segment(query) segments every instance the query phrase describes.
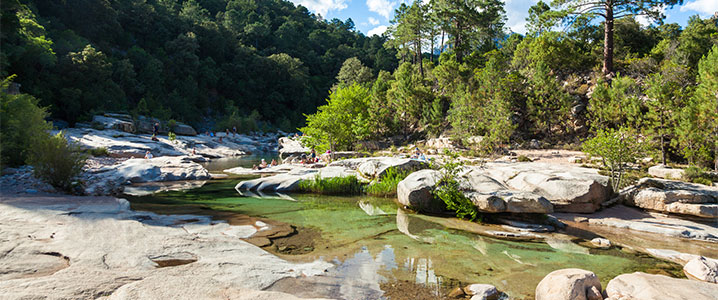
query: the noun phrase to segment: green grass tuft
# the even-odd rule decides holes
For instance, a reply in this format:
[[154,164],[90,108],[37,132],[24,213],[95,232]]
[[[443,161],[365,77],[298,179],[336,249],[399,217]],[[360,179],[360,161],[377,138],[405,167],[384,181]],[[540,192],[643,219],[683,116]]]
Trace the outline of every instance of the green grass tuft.
[[385,176],[378,181],[371,184],[365,187],[365,191],[367,195],[373,196],[384,197],[391,197],[396,196],[398,183],[408,176],[408,172],[404,171],[398,171],[394,168],[389,168],[386,172]]
[[362,189],[362,185],[356,177],[357,176],[352,176],[328,178],[322,178],[317,175],[314,179],[308,180],[304,180],[299,183],[299,187],[300,191],[329,195],[357,195],[361,193]]

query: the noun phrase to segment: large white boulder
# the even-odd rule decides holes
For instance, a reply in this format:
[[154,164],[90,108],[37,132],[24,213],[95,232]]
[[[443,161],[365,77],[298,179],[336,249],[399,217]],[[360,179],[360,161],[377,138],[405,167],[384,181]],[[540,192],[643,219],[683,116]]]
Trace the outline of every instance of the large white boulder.
[[239,182],[235,187],[238,192],[245,191],[274,192],[293,192],[298,191],[300,182],[304,180],[311,180],[316,177],[325,178],[356,176],[356,172],[352,170],[341,167],[327,167],[316,169],[297,166],[285,173],[249,180]]
[[685,171],[684,169],[676,168],[672,168],[665,165],[660,164],[660,165],[653,166],[648,168],[648,173],[652,176],[661,178],[668,179],[678,180],[683,178]]
[[669,213],[673,213],[714,219],[718,217],[718,187],[714,187],[698,184],[670,180],[650,178],[641,178],[637,184],[623,191],[621,195],[625,204],[649,210]]
[[700,256],[691,260],[684,266],[683,270],[685,275],[690,279],[692,279],[712,283],[718,283],[718,260],[708,258]]
[[541,280],[536,288],[536,300],[602,300],[601,289],[601,284],[597,276],[592,272],[579,269],[561,269],[550,273]]
[[434,199],[432,193],[440,177],[440,173],[437,171],[428,169],[426,170],[420,170],[409,175],[397,185],[397,196],[400,203],[406,206],[422,211],[434,212],[443,210],[443,206],[440,200]]
[[131,121],[123,120],[118,118],[110,117],[99,115],[94,115],[92,122],[101,125],[105,129],[112,129],[130,133],[134,133],[135,129],[134,123]]
[[715,300],[718,295],[718,284],[682,279],[673,278],[661,275],[653,275],[640,272],[620,275],[610,281],[606,288],[606,292],[610,299],[630,299],[653,300],[663,300],[667,299],[676,300]]
[[310,154],[311,149],[305,147],[301,144],[299,140],[294,139],[287,137],[282,137],[278,139],[278,151],[281,159],[294,155],[299,156],[302,154]]

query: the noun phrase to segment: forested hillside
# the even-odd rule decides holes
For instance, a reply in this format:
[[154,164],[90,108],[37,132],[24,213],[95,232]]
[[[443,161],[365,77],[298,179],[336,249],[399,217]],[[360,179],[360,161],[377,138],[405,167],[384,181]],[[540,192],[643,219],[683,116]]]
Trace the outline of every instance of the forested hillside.
[[311,113],[324,101],[342,63],[348,58],[357,57],[375,73],[381,70],[393,70],[397,64],[395,51],[384,47],[385,39],[377,36],[367,37],[357,32],[351,20],[322,20],[303,7],[281,0],[266,1],[244,0],[99,0],[36,1],[32,0],[2,0],[2,39],[1,78],[16,74],[15,82],[21,84],[20,91],[39,98],[42,105],[50,107],[53,117],[72,123],[87,119],[93,112],[124,111],[199,124],[205,119],[214,120],[234,114],[235,118],[249,115],[256,109],[254,116],[287,130],[291,130],[304,123],[304,113]]
[[[718,15],[705,19],[693,15],[684,27],[677,24],[663,24],[661,8],[681,3],[674,0],[652,1],[591,1],[555,0],[549,4],[542,2],[528,8],[527,35],[509,33],[504,26],[505,14],[502,1],[463,1],[433,0],[401,4],[389,29],[389,45],[397,50],[401,64],[394,73],[381,72],[375,82],[340,81],[341,88],[330,96],[329,102],[308,118],[308,125],[304,130],[314,137],[311,142],[320,147],[355,148],[362,145],[361,141],[394,137],[435,136],[445,133],[479,153],[495,153],[512,146],[542,145],[578,149],[584,140],[596,135],[626,138],[662,162],[679,162],[718,167]],[[638,17],[652,21],[650,26],[639,24]],[[350,112],[340,108],[348,105],[359,108]]]

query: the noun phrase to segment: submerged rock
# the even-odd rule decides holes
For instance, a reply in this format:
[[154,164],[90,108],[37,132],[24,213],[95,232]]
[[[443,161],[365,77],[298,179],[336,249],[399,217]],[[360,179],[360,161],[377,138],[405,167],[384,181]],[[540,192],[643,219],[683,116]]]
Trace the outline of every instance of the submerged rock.
[[625,204],[645,209],[667,213],[672,213],[695,216],[705,218],[718,218],[718,187],[713,187],[704,185],[671,180],[648,178],[641,178],[637,184],[622,191],[621,196]]
[[592,272],[579,269],[561,269],[550,273],[543,278],[536,288],[536,300],[599,300],[603,299],[601,292],[601,284],[597,276]]
[[653,300],[678,299],[685,300],[715,300],[718,293],[718,284],[682,279],[673,278],[661,275],[653,275],[640,272],[629,274],[624,274],[616,277],[609,282],[606,288],[606,292],[610,299],[630,299]]

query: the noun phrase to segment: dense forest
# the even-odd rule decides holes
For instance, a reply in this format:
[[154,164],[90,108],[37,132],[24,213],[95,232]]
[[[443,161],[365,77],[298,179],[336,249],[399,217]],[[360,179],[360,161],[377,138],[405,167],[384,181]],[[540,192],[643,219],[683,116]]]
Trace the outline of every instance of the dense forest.
[[[585,139],[595,136],[621,136],[621,140],[632,140],[628,147],[642,147],[660,163],[677,162],[718,168],[718,15],[708,19],[692,16],[685,27],[674,24],[663,24],[660,7],[676,4],[681,1],[584,1],[556,0],[549,4],[540,2],[530,8],[526,35],[507,33],[504,25],[505,15],[502,1],[463,1],[433,0],[400,5],[388,33],[390,39],[386,44],[397,50],[401,65],[392,73],[381,71],[376,79],[360,82],[340,79],[340,87],[316,113],[308,117],[308,125],[301,130],[309,133],[315,146],[358,149],[367,144],[361,141],[397,137],[449,135],[481,155],[501,152],[510,147],[528,147],[534,139],[533,147],[563,147],[577,150]],[[355,62],[340,70],[340,76],[352,69],[369,68]],[[636,20],[640,17],[654,21],[652,26],[643,26]]]
[[16,73],[15,82],[21,84],[20,91],[38,97],[42,106],[49,106],[53,117],[72,123],[88,120],[94,112],[124,111],[187,122],[204,127],[206,122],[225,116],[245,117],[250,115],[286,130],[293,130],[304,122],[303,114],[314,112],[327,96],[342,63],[348,58],[357,57],[375,73],[381,70],[392,71],[397,65],[396,51],[383,47],[386,39],[378,36],[367,37],[356,31],[352,20],[323,20],[303,7],[281,0],[266,1],[244,0],[99,0],[38,1],[30,0],[2,0],[2,53],[0,65],[2,79]]
[[[94,112],[119,111],[187,122],[205,128],[248,119],[286,130],[300,129],[310,137],[307,142],[318,148],[352,149],[371,148],[367,141],[401,142],[446,134],[479,153],[489,154],[536,140],[545,145],[578,148],[588,137],[621,134],[646,147],[660,161],[718,167],[718,16],[707,18],[692,16],[685,25],[663,23],[663,8],[683,3],[679,0],[603,0],[599,1],[557,0],[528,7],[527,34],[512,33],[505,25],[504,3],[499,0],[434,0],[400,4],[385,35],[368,37],[356,31],[352,20],[326,20],[288,1],[222,0],[81,0],[53,1],[3,0],[1,76],[17,75],[13,81],[21,84],[20,91],[38,98],[41,105],[49,107],[53,117],[73,123],[87,120]],[[639,20],[649,20],[651,25],[640,24]]]

